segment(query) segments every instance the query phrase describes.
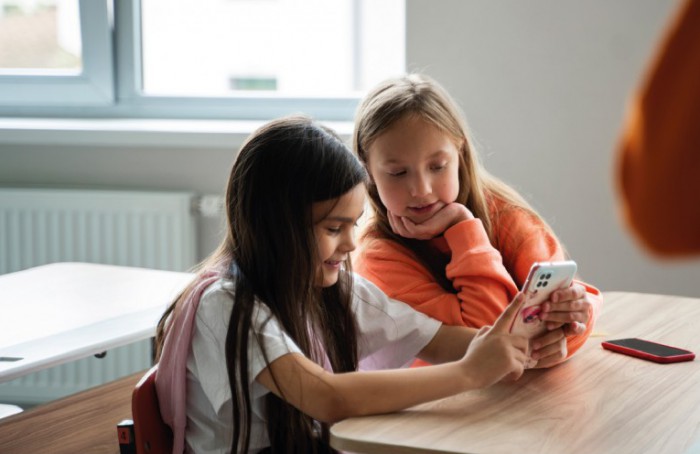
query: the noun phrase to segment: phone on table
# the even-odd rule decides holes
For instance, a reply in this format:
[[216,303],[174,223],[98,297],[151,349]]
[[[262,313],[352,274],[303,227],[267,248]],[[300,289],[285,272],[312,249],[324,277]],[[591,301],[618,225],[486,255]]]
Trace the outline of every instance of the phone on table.
[[510,328],[511,333],[531,338],[538,336],[546,331],[546,322],[540,319],[541,304],[549,299],[552,292],[556,290],[569,287],[574,279],[577,268],[575,261],[568,260],[566,261],[542,262],[535,262],[531,268],[522,289],[525,299]]
[[691,361],[695,358],[695,354],[691,351],[658,343],[636,338],[628,338],[626,339],[620,339],[605,341],[601,343],[602,347],[608,350],[659,363],[669,363],[685,361]]

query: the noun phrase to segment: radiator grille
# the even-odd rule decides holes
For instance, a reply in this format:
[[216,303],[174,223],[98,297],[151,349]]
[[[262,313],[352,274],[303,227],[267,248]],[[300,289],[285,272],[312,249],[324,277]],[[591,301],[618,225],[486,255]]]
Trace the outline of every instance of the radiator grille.
[[[11,272],[50,263],[68,261],[99,263],[178,271],[185,271],[195,264],[196,257],[196,220],[191,210],[193,194],[184,192],[152,192],[54,189],[8,189],[0,189],[0,274]],[[21,404],[36,404],[92,387],[149,367],[151,363],[152,350],[150,341],[144,341],[109,351],[103,359],[88,358],[23,377],[0,385],[0,402]],[[0,305],[9,303],[0,297]]]
[[158,192],[11,189],[10,189],[1,189],[0,194],[0,274],[58,261],[75,261],[144,267],[164,270],[185,271],[195,262],[195,220],[191,212],[192,194],[177,192],[172,193]]

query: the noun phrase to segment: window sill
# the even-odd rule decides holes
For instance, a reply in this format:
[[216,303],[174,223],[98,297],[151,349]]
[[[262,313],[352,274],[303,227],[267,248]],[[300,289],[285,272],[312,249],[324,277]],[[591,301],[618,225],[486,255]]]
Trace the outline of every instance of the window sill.
[[[228,149],[236,147],[265,121],[217,120],[102,119],[14,118],[0,118],[0,144],[47,145],[125,146],[138,147],[178,147],[223,148]],[[349,144],[353,126],[352,122],[322,122],[337,131]]]

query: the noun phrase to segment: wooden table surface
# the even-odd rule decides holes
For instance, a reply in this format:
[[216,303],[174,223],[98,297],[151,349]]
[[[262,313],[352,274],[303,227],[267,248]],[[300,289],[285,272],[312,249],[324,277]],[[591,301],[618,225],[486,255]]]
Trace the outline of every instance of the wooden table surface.
[[124,419],[131,419],[131,395],[138,380],[144,375],[144,371],[95,388],[27,410],[19,414],[0,419],[0,453],[7,454],[120,454],[117,434],[117,424]]
[[700,354],[700,299],[620,292],[605,292],[603,310],[591,338],[573,358],[550,370],[530,370],[516,383],[496,385],[488,389],[465,393],[392,414],[348,419],[331,427],[331,443],[336,449],[364,453],[626,453],[700,453],[700,361],[670,364],[658,364],[604,350],[600,344],[607,339],[638,337],[691,350]]

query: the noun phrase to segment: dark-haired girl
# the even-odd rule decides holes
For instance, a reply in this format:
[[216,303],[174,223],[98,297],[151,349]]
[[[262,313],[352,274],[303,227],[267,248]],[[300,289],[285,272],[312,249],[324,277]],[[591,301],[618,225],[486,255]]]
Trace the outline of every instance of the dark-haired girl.
[[[156,383],[163,419],[173,428],[174,452],[218,453],[223,452],[251,452],[298,453],[333,452],[328,443],[329,424],[347,417],[389,412],[522,375],[528,341],[507,333],[519,297],[493,326],[482,330],[446,326],[385,295],[370,282],[351,272],[349,255],[355,248],[354,228],[365,207],[365,168],[332,131],[302,116],[275,120],[254,133],[243,145],[233,167],[226,192],[227,234],[219,247],[200,267],[193,282],[165,313],[158,328],[159,364]],[[417,369],[402,368],[417,356],[439,365]]]

